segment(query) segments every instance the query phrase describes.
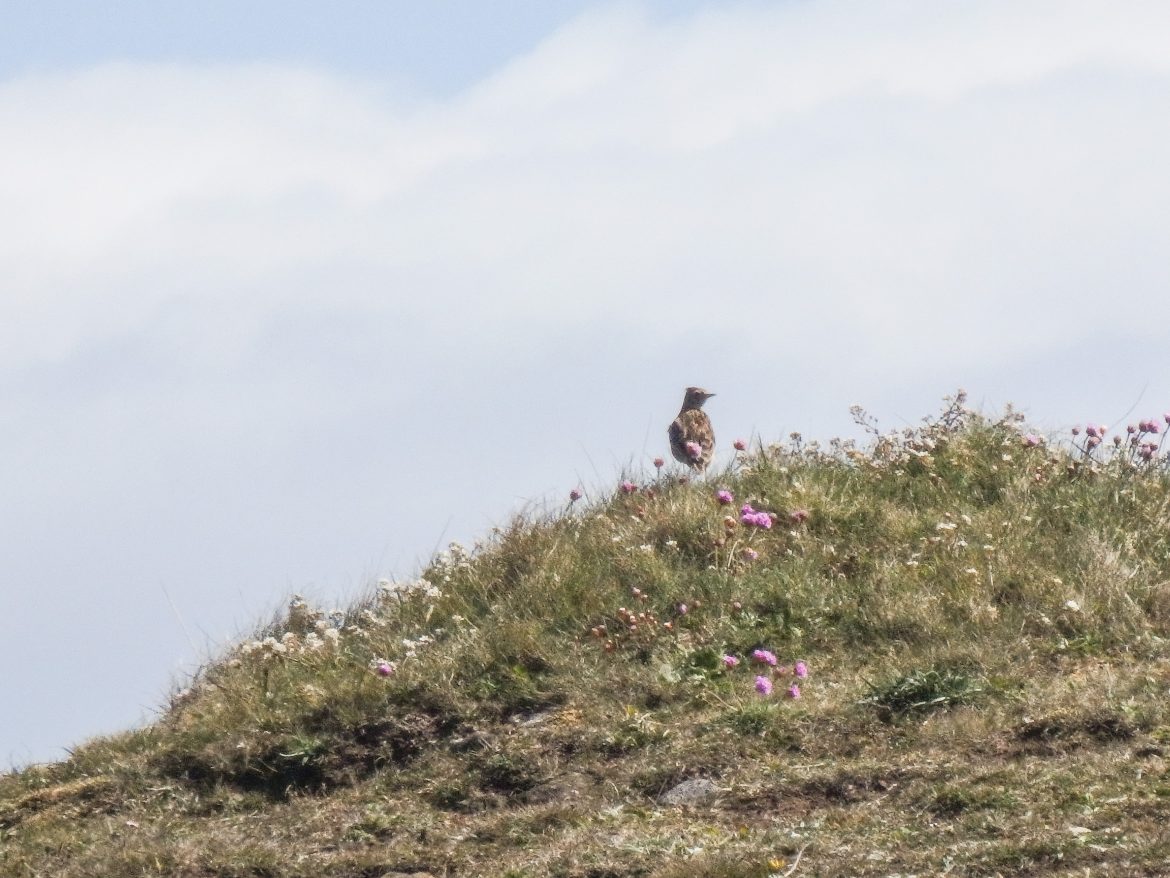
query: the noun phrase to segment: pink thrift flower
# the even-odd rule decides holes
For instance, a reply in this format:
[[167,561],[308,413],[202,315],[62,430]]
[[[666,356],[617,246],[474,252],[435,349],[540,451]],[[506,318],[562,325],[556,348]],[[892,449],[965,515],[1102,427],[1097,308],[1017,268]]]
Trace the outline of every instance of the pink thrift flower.
[[637,486],[632,482],[628,480],[623,480],[619,485],[621,492],[627,494],[635,492],[637,490]]
[[745,441],[741,439],[736,439],[732,446],[738,451],[745,451],[747,446]]
[[653,462],[654,468],[661,469],[664,465],[664,460],[660,457],[656,457]]
[[1131,435],[1137,432],[1138,428],[1136,425],[1131,424],[1126,427],[1126,432]]
[[380,661],[375,666],[375,672],[380,676],[386,677],[392,675],[394,672],[394,667],[391,663],[384,661]]
[[716,492],[716,498],[721,505],[728,505],[734,502],[734,496],[728,489],[721,489]]
[[1041,438],[1033,434],[1028,434],[1023,437],[1023,443],[1025,447],[1035,447],[1041,444]]
[[761,648],[753,651],[752,658],[757,662],[764,663],[774,667],[777,663],[777,657],[771,652]]
[[688,441],[685,445],[686,451],[689,457],[693,460],[699,460],[702,455],[702,447],[698,442],[692,441]]
[[799,699],[801,696],[801,692],[799,686],[795,682],[787,688],[787,697],[794,699]]
[[745,547],[742,551],[742,556],[749,561],[754,561],[758,559],[759,555],[759,552],[749,547]]
[[758,675],[755,679],[755,688],[758,693],[763,696],[767,696],[771,694],[773,686],[771,680],[764,676]]
[[797,661],[794,667],[794,673],[797,678],[806,678],[808,674],[808,669],[806,663],[803,661]]
[[1081,433],[1080,427],[1074,426],[1071,430],[1072,436],[1077,436]]
[[582,498],[582,494],[581,489],[575,488],[570,491],[569,497],[571,502],[575,502]]
[[726,669],[733,669],[739,665],[740,661],[735,655],[727,654],[722,657],[722,662]]
[[1170,412],[1168,412],[1163,415],[1163,419],[1166,424],[1170,426]]
[[1088,425],[1085,430],[1087,436],[1093,438],[1097,438],[1099,435],[1097,426],[1092,425]]
[[1157,422],[1151,419],[1148,424],[1148,432],[1155,434],[1159,433],[1161,428]]
[[794,510],[789,513],[789,519],[795,524],[800,524],[807,520],[809,516],[808,510],[803,508]]

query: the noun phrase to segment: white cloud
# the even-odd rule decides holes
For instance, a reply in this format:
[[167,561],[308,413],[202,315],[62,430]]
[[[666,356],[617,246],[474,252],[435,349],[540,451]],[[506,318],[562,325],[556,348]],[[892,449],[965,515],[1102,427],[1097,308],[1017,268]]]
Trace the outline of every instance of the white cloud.
[[[146,331],[169,302],[193,300],[236,312],[231,326],[201,328],[227,345],[242,344],[281,305],[320,301],[360,305],[471,335],[502,323],[542,327],[623,317],[677,332],[717,322],[768,346],[777,330],[743,319],[762,298],[784,302],[783,342],[813,352],[812,340],[831,331],[892,358],[925,328],[946,331],[957,298],[1008,353],[1037,339],[1014,320],[1102,294],[1114,252],[1150,284],[1167,279],[1156,258],[1167,231],[1162,156],[1170,138],[1164,106],[1170,84],[1170,9],[1153,4],[986,3],[957,6],[823,2],[726,9],[663,24],[622,9],[583,17],[469,92],[438,104],[384,96],[375,85],[278,67],[115,66],[7,82],[0,91],[0,175],[0,268],[9,283],[0,305],[0,364],[59,358],[95,340]],[[1098,320],[1055,319],[1050,340],[1098,328]]]

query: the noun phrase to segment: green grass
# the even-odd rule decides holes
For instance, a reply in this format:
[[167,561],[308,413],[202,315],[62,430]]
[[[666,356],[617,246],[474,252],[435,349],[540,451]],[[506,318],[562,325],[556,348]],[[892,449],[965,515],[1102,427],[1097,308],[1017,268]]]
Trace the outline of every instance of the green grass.
[[[522,518],[469,549],[455,546],[432,560],[417,583],[383,585],[335,620],[294,598],[287,615],[202,670],[152,727],[84,743],[67,760],[0,776],[0,876],[379,876],[394,872],[460,875],[652,876],[1161,874],[1170,851],[1170,718],[1165,703],[1170,681],[1170,481],[1161,451],[1147,462],[1127,447],[1032,443],[1014,412],[994,419],[968,411],[959,396],[920,427],[888,435],[873,427],[869,446],[793,442],[744,453],[725,471],[688,483],[667,472],[637,479],[638,490],[576,503],[561,514]],[[662,794],[693,777],[713,781],[718,795],[694,806],[663,805]],[[744,502],[776,515],[771,529],[739,523]],[[776,672],[750,657],[759,648],[778,656]],[[774,680],[771,696],[756,693],[757,674]],[[731,490],[736,502],[721,506],[715,489]],[[798,658],[809,664],[807,679],[792,675]]]

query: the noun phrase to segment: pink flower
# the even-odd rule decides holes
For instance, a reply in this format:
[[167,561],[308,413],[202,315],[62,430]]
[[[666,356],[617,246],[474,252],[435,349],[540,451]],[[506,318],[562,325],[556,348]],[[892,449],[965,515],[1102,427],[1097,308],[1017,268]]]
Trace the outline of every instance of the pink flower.
[[1081,433],[1080,427],[1074,426],[1071,430],[1072,436],[1077,436]]
[[1132,424],[1131,424],[1126,427],[1126,431],[1128,434],[1132,434],[1137,433],[1138,427]]
[[744,524],[755,526],[764,529],[770,529],[773,523],[770,513],[755,510],[750,504],[744,504],[741,510],[741,516],[740,520]]
[[581,489],[575,488],[570,491],[569,497],[571,502],[575,502],[581,499],[582,494]]
[[1088,437],[1097,438],[1099,435],[1097,426],[1092,425],[1088,425],[1085,429],[1086,434]]
[[1148,423],[1148,432],[1156,434],[1160,432],[1160,426],[1156,421],[1151,419]]
[[736,439],[732,446],[738,451],[745,451],[747,446],[745,441],[741,439]]
[[703,451],[701,446],[698,442],[692,441],[688,441],[685,445],[686,451],[689,457],[693,460],[698,460],[701,458]]
[[687,604],[683,603],[677,604],[677,611],[679,615],[686,615],[688,611]]
[[1168,412],[1163,415],[1163,419],[1166,424],[1170,426],[1170,412]]
[[622,493],[628,494],[636,491],[637,487],[634,483],[628,480],[623,480],[619,487]]
[[721,489],[716,492],[716,498],[721,505],[728,505],[734,503],[734,496],[728,489]]
[[757,675],[755,679],[755,690],[762,696],[767,696],[771,694],[773,686],[771,680],[764,676]]
[[749,547],[745,547],[742,551],[742,556],[749,561],[754,561],[758,559],[759,553],[755,550]]
[[375,672],[380,676],[386,677],[392,675],[395,669],[392,663],[385,661],[378,661],[374,668]]
[[753,651],[752,656],[753,660],[757,662],[767,664],[770,666],[776,666],[778,660],[776,656],[770,651],[759,648]]
[[722,657],[722,662],[726,669],[733,669],[739,665],[740,661],[735,655],[727,654]]
[[660,457],[656,457],[653,462],[654,468],[661,469],[664,465],[664,460]]
[[794,667],[794,673],[797,678],[806,678],[808,674],[808,669],[806,663],[803,661],[797,661]]
[[794,510],[789,513],[789,518],[793,524],[800,524],[807,520],[809,516],[809,510],[801,508]]
[[787,697],[794,699],[799,699],[801,696],[801,692],[799,686],[795,682],[787,688]]
[[1041,444],[1041,438],[1033,434],[1028,434],[1023,437],[1023,443],[1025,447],[1035,447]]

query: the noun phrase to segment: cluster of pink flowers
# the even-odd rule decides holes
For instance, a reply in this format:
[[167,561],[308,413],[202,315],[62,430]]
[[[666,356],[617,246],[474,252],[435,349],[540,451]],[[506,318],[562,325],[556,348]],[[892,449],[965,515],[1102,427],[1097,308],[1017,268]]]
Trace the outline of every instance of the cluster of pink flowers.
[[[1106,435],[1108,428],[1104,425],[1099,426],[1090,424],[1083,429],[1086,435],[1086,446],[1091,449],[1099,445]],[[1073,426],[1072,431],[1072,435],[1077,436],[1081,433],[1081,428]]]
[[689,441],[685,444],[685,448],[688,455],[692,460],[698,460],[701,458],[703,451],[702,446],[697,442],[693,441]]
[[724,489],[719,489],[715,495],[718,502],[722,505],[728,505],[734,503],[734,497],[731,491]]
[[[1148,436],[1166,435],[1163,425],[1170,425],[1170,411],[1162,416],[1161,422],[1156,418],[1143,419],[1136,424],[1132,423],[1126,426],[1125,433],[1128,437],[1128,444],[1123,436],[1119,434],[1112,437],[1112,444],[1120,449],[1125,443],[1130,448],[1131,460],[1135,457],[1146,462],[1154,461],[1162,447],[1159,443],[1142,440]],[[1079,449],[1087,454],[1099,446],[1106,437],[1107,426],[1088,425],[1084,429],[1085,436],[1084,445]],[[1083,430],[1075,425],[1071,431],[1074,437],[1079,436]]]
[[764,529],[771,529],[773,522],[772,516],[767,512],[755,510],[750,504],[744,504],[740,511],[740,521],[744,524],[758,527]]
[[620,491],[625,494],[629,494],[637,491],[637,487],[631,480],[623,480],[619,486]]
[[[755,676],[754,685],[757,692],[765,698],[773,692],[773,679],[782,679],[790,673],[789,669],[779,665],[776,655],[768,649],[758,648],[751,653],[752,662],[757,666],[762,666]],[[808,677],[809,673],[807,662],[798,659],[793,666],[790,672],[795,679],[787,686],[785,691],[788,698],[797,699],[801,697],[800,681]],[[725,654],[722,658],[722,664],[726,670],[733,670],[741,664],[740,659],[732,654]]]

